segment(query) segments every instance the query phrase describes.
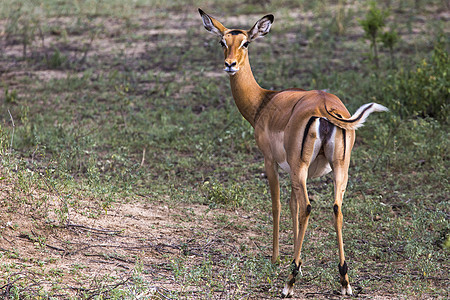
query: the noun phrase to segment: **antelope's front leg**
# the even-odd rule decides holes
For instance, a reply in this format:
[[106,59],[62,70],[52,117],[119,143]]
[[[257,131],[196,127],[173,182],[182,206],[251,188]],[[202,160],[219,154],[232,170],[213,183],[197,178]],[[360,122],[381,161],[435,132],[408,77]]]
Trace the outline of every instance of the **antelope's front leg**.
[[273,229],[273,242],[272,263],[276,263],[279,258],[279,231],[280,213],[281,207],[280,198],[279,177],[276,162],[265,159],[265,169],[269,184],[272,202]]

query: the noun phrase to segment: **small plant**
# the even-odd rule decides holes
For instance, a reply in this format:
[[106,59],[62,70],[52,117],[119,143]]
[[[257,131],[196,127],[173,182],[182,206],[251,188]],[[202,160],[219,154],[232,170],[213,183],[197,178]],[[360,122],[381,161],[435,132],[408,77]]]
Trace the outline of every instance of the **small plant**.
[[233,184],[233,186],[228,189],[221,184],[216,181],[206,181],[203,185],[203,189],[207,199],[211,201],[213,205],[229,205],[234,207],[238,207],[242,205],[245,198],[243,191],[238,184]]
[[[7,153],[8,149],[8,139],[7,134],[4,128],[3,128],[0,123],[0,158],[5,154]],[[0,179],[3,178],[0,174]]]
[[16,90],[9,91],[9,89],[6,85],[4,88],[4,92],[5,102],[8,103],[16,103],[18,98]]
[[378,8],[375,1],[370,3],[370,7],[365,19],[358,21],[363,28],[365,32],[365,37],[371,41],[371,47],[373,51],[373,58],[376,66],[378,69],[379,65],[378,54],[377,39],[380,32],[385,25],[385,21],[389,14],[389,12],[385,10],[382,10]]
[[394,52],[394,48],[400,39],[397,33],[397,32],[392,29],[390,31],[386,31],[381,34],[380,35],[380,39],[383,44],[384,47],[389,49],[391,61],[392,66],[395,67],[396,66]]
[[67,61],[67,57],[63,54],[62,54],[58,48],[55,48],[55,51],[53,55],[48,59],[47,64],[49,68],[53,69],[57,69],[62,67]]
[[450,235],[447,235],[447,236],[444,243],[443,244],[443,248],[448,251],[450,251]]
[[352,10],[346,9],[346,1],[344,0],[338,0],[338,4],[337,6],[336,13],[333,19],[333,22],[335,26],[335,31],[337,35],[342,36],[344,35],[346,30],[349,25],[348,22],[352,19],[350,15],[352,14]]

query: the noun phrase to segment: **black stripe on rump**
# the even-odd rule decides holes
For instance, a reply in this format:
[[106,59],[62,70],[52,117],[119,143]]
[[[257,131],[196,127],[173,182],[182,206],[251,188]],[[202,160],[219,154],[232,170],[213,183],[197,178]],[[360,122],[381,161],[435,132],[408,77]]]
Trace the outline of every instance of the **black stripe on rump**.
[[346,148],[346,130],[344,129],[342,129],[343,139],[343,145],[344,149],[343,154],[343,160],[345,160]]
[[299,157],[303,158],[303,152],[304,146],[307,136],[309,132],[309,130],[312,124],[318,117],[313,116],[313,117],[310,118],[307,123],[305,129],[303,136],[301,148],[301,156]]

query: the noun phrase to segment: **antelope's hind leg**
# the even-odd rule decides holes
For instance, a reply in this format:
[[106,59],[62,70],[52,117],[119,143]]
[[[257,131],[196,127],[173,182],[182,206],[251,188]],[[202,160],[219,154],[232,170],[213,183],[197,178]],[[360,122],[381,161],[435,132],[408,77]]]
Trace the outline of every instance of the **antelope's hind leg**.
[[352,295],[352,289],[349,282],[348,271],[348,267],[345,260],[343,236],[342,230],[343,224],[342,203],[348,180],[348,171],[350,160],[350,155],[354,139],[354,131],[348,132],[341,129],[336,129],[336,133],[333,144],[328,144],[325,153],[333,153],[333,157],[328,157],[331,163],[333,171],[334,191],[333,221],[337,236],[337,240],[339,256],[339,261],[338,268],[340,276],[341,290],[342,295]]
[[290,153],[288,160],[291,166],[291,194],[290,205],[291,215],[293,222],[294,250],[294,259],[291,265],[291,272],[288,277],[288,279],[282,292],[282,297],[292,297],[297,274],[301,272],[301,267],[302,263],[301,256],[302,247],[312,207],[308,197],[306,185],[310,166],[317,156],[322,146],[322,140],[319,136],[319,118],[315,117],[311,117],[305,126],[303,136],[298,140],[294,141],[294,145],[301,144],[300,148],[294,146],[293,149],[298,149],[298,152],[294,151]]

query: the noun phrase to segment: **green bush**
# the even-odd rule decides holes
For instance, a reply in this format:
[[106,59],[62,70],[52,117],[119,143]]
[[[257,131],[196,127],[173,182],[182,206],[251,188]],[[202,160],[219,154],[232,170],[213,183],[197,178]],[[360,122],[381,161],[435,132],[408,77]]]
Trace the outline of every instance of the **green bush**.
[[437,43],[430,58],[422,60],[413,70],[401,70],[395,73],[382,78],[378,78],[378,93],[377,98],[382,99],[388,107],[402,118],[413,117],[411,116],[430,117],[444,123],[448,123],[448,116],[450,88],[450,59],[443,43]]

